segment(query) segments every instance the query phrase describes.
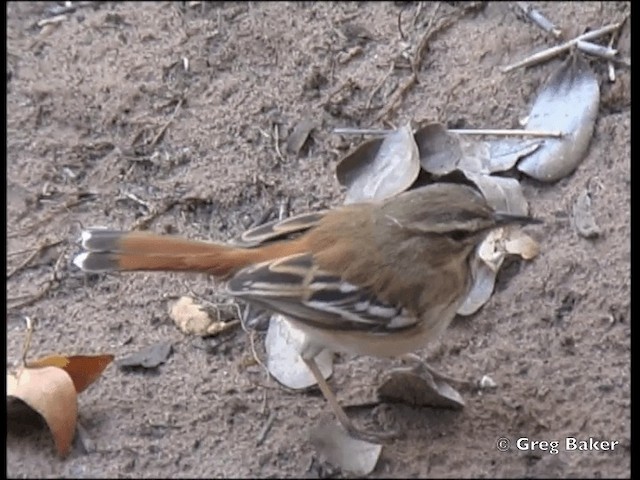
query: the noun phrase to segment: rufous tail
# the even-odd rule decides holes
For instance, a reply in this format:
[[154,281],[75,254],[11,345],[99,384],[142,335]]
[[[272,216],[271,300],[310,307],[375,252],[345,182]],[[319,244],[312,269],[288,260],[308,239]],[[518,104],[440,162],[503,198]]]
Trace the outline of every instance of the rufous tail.
[[90,229],[82,232],[82,246],[86,251],[75,257],[74,262],[80,269],[91,272],[126,271],[171,271],[208,273],[223,279],[231,276],[241,269],[252,264],[272,259],[284,254],[298,253],[300,242],[290,242],[279,244],[274,244],[252,249],[238,248],[222,244],[184,239],[177,237],[146,232],[126,232],[103,229]]

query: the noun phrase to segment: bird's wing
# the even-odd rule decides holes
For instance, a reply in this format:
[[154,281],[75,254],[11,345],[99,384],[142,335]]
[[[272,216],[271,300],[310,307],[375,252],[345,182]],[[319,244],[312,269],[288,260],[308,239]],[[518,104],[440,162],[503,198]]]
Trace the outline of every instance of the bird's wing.
[[269,242],[277,240],[282,240],[303,233],[318,224],[321,219],[326,215],[327,210],[315,212],[298,215],[282,220],[275,220],[247,230],[241,235],[240,239],[234,242],[237,246],[248,247],[254,247]]
[[337,330],[352,330],[384,333],[408,328],[416,324],[417,319],[402,308],[389,305],[379,300],[368,290],[345,281],[337,276],[319,269],[310,253],[304,253],[264,262],[241,270],[228,281],[227,290],[232,295],[318,328]]

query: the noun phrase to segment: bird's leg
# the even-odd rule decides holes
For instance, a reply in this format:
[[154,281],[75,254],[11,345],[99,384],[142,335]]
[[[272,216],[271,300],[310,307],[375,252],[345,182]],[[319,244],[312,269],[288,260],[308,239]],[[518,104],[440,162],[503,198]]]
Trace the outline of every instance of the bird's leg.
[[352,423],[339,403],[335,395],[329,386],[321,372],[314,358],[306,358],[302,356],[303,360],[314,376],[317,383],[321,391],[341,425],[346,430],[348,434],[354,438],[373,443],[387,443],[397,437],[397,432],[377,432],[360,430]]
[[442,373],[436,370],[414,353],[408,353],[401,356],[400,358],[403,362],[415,364],[414,370],[419,374],[421,370],[425,370],[436,380],[443,381],[447,383],[453,383],[461,385],[465,385],[469,383],[468,381],[452,377]]

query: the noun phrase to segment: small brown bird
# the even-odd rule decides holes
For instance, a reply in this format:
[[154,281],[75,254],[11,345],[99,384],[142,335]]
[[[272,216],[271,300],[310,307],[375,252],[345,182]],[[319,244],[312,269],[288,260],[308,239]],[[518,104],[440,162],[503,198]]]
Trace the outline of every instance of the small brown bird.
[[256,246],[243,247],[185,239],[144,232],[125,232],[97,229],[82,232],[82,245],[87,251],[77,256],[73,262],[81,269],[90,272],[117,271],[174,271],[207,273],[226,281],[226,290],[231,295],[284,315],[307,336],[300,354],[343,427],[353,436],[374,441],[381,439],[379,434],[359,430],[351,423],[319,370],[315,358],[323,349],[361,355],[384,357],[403,356],[423,347],[447,328],[468,292],[471,282],[470,260],[475,248],[492,229],[514,223],[540,223],[533,218],[496,213],[475,189],[460,184],[436,183],[379,202],[348,205],[322,212],[306,214],[258,227],[245,233],[241,239]]

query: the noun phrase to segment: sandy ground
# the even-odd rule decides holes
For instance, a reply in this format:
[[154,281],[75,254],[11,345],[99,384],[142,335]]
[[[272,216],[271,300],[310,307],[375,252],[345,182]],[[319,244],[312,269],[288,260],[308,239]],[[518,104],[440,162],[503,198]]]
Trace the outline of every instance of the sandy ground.
[[[174,355],[152,372],[126,372],[113,365],[80,398],[80,420],[96,448],[88,454],[77,441],[68,459],[57,459],[50,436],[44,428],[10,431],[7,444],[9,477],[242,477],[320,477],[344,475],[317,458],[308,440],[311,425],[332,418],[319,392],[289,393],[252,364],[248,338],[239,328],[224,338],[204,341],[183,335],[167,316],[168,301],[190,292],[218,302],[213,282],[201,276],[149,274],[85,276],[71,264],[82,224],[128,228],[143,223],[153,230],[178,232],[194,238],[229,240],[262,219],[341,204],[343,196],[334,175],[336,161],[359,140],[330,134],[333,127],[378,127],[410,120],[437,120],[456,127],[515,128],[541,84],[561,60],[504,75],[499,68],[555,41],[519,15],[509,3],[490,3],[461,15],[464,2],[415,3],[239,3],[211,4],[105,2],[79,8],[60,23],[42,31],[36,24],[55,3],[9,3],[7,28],[8,196],[7,368],[20,363],[25,314],[38,322],[30,353],[35,357],[53,352],[115,354],[118,359],[160,341],[172,342]],[[349,411],[356,420],[406,432],[405,436],[386,448],[372,477],[563,477],[628,477],[630,462],[630,70],[619,69],[616,83],[608,82],[606,62],[591,61],[601,83],[602,102],[589,154],[574,174],[552,185],[522,180],[533,214],[546,220],[537,231],[542,253],[531,263],[516,263],[504,271],[491,301],[474,317],[457,319],[442,340],[422,352],[436,369],[474,381],[488,374],[498,383],[495,390],[462,389],[467,408],[457,412],[390,404]],[[619,20],[630,10],[630,3],[535,3],[570,36]],[[344,403],[361,403],[370,398],[389,362],[340,357],[331,383]],[[614,451],[548,453],[539,449],[498,451],[498,438],[564,442],[565,437],[619,441]],[[591,240],[579,237],[571,220],[573,203],[587,189],[601,236]],[[426,45],[417,83],[391,108],[393,92],[412,74],[408,61],[427,28],[449,20]],[[318,125],[300,156],[286,153],[286,141],[294,127],[306,117]],[[630,54],[629,22],[618,40],[621,53]],[[262,443],[256,439],[272,414],[276,418]]]

